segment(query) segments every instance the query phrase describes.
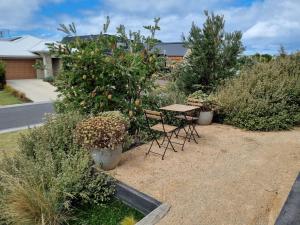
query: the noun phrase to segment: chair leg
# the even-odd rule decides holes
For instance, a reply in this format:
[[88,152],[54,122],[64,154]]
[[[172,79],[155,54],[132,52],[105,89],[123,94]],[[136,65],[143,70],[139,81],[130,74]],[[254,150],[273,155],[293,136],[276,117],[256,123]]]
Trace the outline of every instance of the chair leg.
[[172,132],[169,138],[167,135],[167,137],[169,142],[174,152],[177,152],[174,147],[171,141],[172,136],[174,132]]
[[[186,135],[186,136],[189,135],[188,140],[189,143],[191,140],[192,135],[191,137],[192,134],[192,130],[190,126],[190,124],[188,124],[188,129]],[[190,132],[190,133],[189,134],[189,132]]]
[[194,122],[193,127],[193,129],[195,132],[198,138],[200,138],[200,136],[197,131],[196,128],[196,124]]
[[165,148],[164,152],[162,156],[162,160],[164,160],[164,157],[169,145],[169,141],[167,145]]
[[165,137],[164,135],[162,143],[159,145],[163,145],[163,144],[165,141]]
[[149,148],[146,154],[147,156],[149,154],[152,147],[155,139],[153,139]]
[[182,149],[180,150],[184,151],[184,146],[186,142],[187,138],[188,140],[187,134],[184,138],[184,141],[182,145]]

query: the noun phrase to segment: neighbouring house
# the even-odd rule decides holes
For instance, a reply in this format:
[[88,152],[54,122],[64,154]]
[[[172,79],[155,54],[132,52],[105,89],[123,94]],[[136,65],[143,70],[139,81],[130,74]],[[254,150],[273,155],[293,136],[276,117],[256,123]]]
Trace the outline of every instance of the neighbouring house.
[[[19,37],[12,38],[0,39],[0,59],[5,63],[6,75],[6,80],[21,79],[42,79],[54,76],[56,75],[59,69],[60,65],[60,60],[57,58],[51,56],[47,44],[55,42],[53,41],[44,40],[28,35],[27,36]],[[34,68],[36,63],[42,66],[38,69]]]
[[153,47],[159,50],[160,54],[166,56],[168,61],[172,63],[180,62],[186,55],[188,51],[188,48],[185,47],[183,42],[162,42],[155,45],[157,46]]
[[[169,62],[167,63],[173,63],[180,62],[188,53],[188,48],[185,47],[183,42],[160,42],[154,46],[154,49],[158,49],[160,54],[166,57]],[[64,43],[69,42],[75,39],[75,38],[79,38],[83,40],[93,40],[99,37],[99,35],[81,35],[83,36],[69,37],[64,37],[61,42]],[[122,43],[117,43],[120,44]]]

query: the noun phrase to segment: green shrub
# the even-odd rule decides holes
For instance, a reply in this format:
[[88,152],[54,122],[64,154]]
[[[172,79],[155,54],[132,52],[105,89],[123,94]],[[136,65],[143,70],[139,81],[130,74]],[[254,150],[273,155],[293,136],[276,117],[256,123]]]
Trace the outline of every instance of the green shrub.
[[5,83],[6,85],[5,72],[5,66],[3,62],[1,60],[0,63],[0,90],[4,89]]
[[[130,36],[126,36],[125,27],[121,25],[117,30],[117,35],[111,35],[105,34],[108,24],[105,24],[103,32],[94,40],[84,40],[74,37],[73,41],[67,42],[63,48],[59,45],[51,45],[52,53],[62,58],[62,69],[55,80],[55,85],[63,97],[62,102],[56,103],[56,110],[63,111],[76,110],[83,114],[97,114],[100,112],[118,110],[129,117],[131,123],[130,134],[135,134],[138,122],[135,118],[142,115],[142,109],[140,103],[144,95],[152,89],[154,85],[152,76],[156,71],[160,70],[161,65],[160,58],[156,52],[152,50],[155,43],[154,34],[159,28],[158,23],[159,19],[155,19],[155,25],[144,27],[151,32],[151,36],[147,37],[140,34],[140,32],[129,32]],[[76,35],[75,28],[72,24],[69,28],[62,26],[61,30],[71,35]]]
[[171,82],[164,86],[160,86],[155,89],[154,89],[146,95],[143,97],[146,99],[142,102],[144,103],[143,108],[144,106],[156,109],[160,108],[160,107],[172,104],[176,104],[184,103],[186,96],[181,90],[179,90],[175,83],[176,82]]
[[213,94],[207,95],[209,94],[204,93],[202,90],[198,90],[188,96],[188,98],[194,99],[200,101],[198,102],[202,103],[201,110],[204,111],[212,111],[216,110],[217,107],[215,99]]
[[300,121],[300,53],[286,57],[279,57],[269,62],[257,63],[251,67],[247,67],[242,70],[240,75],[231,80],[227,81],[218,91],[216,96],[226,123],[251,130],[260,130],[264,131],[289,129]]
[[92,171],[92,163],[88,152],[82,149],[74,140],[74,133],[77,123],[82,121],[83,117],[76,113],[69,113],[63,115],[49,116],[45,125],[41,127],[32,129],[20,139],[20,152],[13,157],[4,159],[0,164],[0,177],[1,181],[0,186],[0,220],[10,224],[34,225],[47,224],[62,224],[71,214],[73,206],[89,202],[93,204],[98,204],[107,201],[114,192],[113,179],[104,174]]
[[52,76],[48,77],[46,77],[42,80],[45,82],[53,83],[54,81],[54,77]]

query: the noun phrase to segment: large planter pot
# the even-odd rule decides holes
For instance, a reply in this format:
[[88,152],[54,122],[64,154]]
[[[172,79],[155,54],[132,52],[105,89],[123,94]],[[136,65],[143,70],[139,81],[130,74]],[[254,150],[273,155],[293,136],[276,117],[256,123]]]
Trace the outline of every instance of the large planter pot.
[[122,151],[122,145],[118,145],[114,150],[112,150],[108,148],[94,149],[91,151],[91,155],[94,161],[97,165],[101,166],[102,169],[107,170],[111,170],[115,168],[117,166],[121,159]]
[[214,114],[213,111],[201,111],[199,116],[198,123],[200,125],[208,125],[212,123],[213,115]]

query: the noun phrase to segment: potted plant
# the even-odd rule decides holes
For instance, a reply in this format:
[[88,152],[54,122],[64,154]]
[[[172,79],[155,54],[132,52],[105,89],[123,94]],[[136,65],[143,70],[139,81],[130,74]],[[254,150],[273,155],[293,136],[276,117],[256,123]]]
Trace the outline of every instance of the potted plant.
[[199,125],[207,125],[211,124],[213,119],[214,111],[216,108],[216,103],[213,96],[211,95],[209,95],[200,90],[199,90],[189,95],[189,98],[195,99],[199,101],[201,104],[198,122]]
[[82,145],[85,149],[89,150],[93,159],[96,164],[101,166],[105,170],[110,170],[115,168],[118,164],[121,158],[122,150],[122,145],[127,134],[127,122],[121,113],[117,112],[106,112],[94,117],[89,118],[84,120],[77,125],[75,135],[77,142]]

